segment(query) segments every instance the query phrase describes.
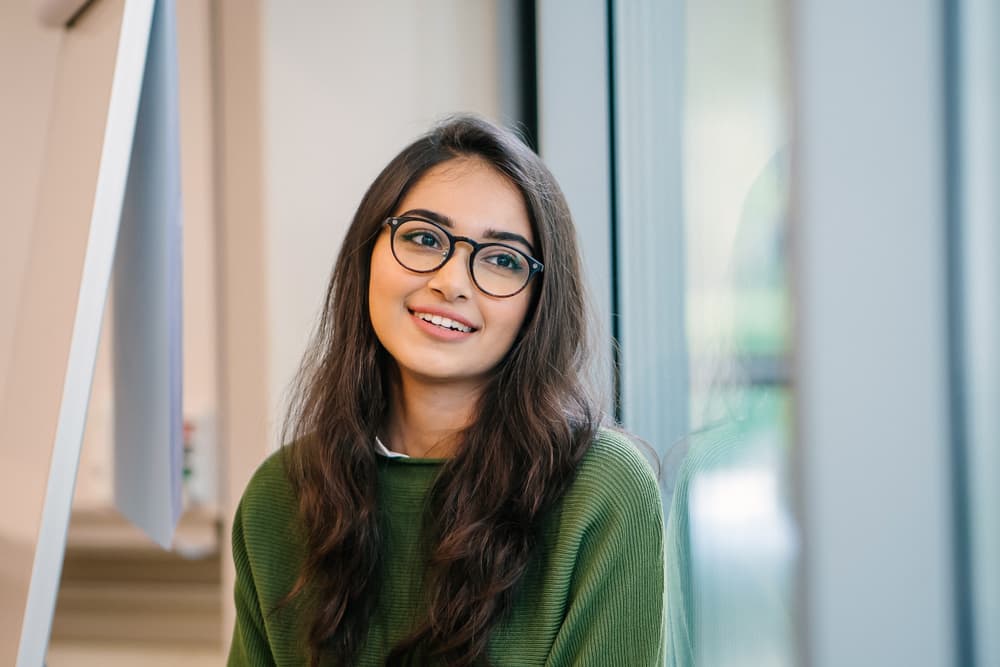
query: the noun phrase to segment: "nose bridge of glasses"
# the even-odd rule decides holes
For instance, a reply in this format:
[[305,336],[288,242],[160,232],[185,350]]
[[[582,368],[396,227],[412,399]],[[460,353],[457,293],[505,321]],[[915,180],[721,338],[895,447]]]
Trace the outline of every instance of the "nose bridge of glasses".
[[450,235],[450,240],[451,248],[446,264],[459,255],[459,244],[464,243],[467,247],[467,254],[463,255],[464,259],[464,263],[471,265],[472,258],[478,250],[481,244],[473,239],[467,237]]
[[[435,272],[439,274],[452,270],[457,266],[467,280],[474,282],[471,274],[472,266],[472,257],[477,249],[478,245],[474,240],[464,237],[459,237],[451,236],[451,246],[449,252],[445,253],[445,258]],[[464,242],[468,247],[465,255],[459,251],[459,243]]]
[[470,255],[476,252],[481,244],[473,239],[463,236],[459,236],[451,235],[451,242],[454,249],[457,250],[459,243],[465,243],[469,248]]

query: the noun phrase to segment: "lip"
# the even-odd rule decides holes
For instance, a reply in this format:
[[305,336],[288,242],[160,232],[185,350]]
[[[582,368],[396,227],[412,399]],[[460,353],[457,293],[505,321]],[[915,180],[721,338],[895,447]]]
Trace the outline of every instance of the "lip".
[[[467,320],[445,310],[437,308],[408,308],[409,314],[417,328],[436,340],[452,342],[464,340],[473,335],[478,329]],[[463,332],[438,326],[424,320],[416,315],[417,312],[446,317],[465,326],[472,328],[472,332]]]
[[409,312],[413,317],[417,312],[444,317],[452,320],[472,329],[472,333],[476,332],[480,327],[471,322],[467,319],[453,312],[443,309],[435,307],[424,307],[408,307]]

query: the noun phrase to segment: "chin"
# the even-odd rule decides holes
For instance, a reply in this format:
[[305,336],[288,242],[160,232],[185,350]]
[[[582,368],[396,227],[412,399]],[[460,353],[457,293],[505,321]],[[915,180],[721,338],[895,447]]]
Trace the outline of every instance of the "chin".
[[430,384],[446,385],[453,384],[479,384],[485,382],[488,377],[487,373],[478,373],[462,372],[439,370],[434,370],[422,372],[415,370],[410,372],[414,377]]
[[421,382],[432,384],[475,384],[484,382],[490,376],[490,370],[483,368],[455,367],[449,364],[431,364],[424,363],[411,365],[400,364],[400,370],[403,374],[408,375]]

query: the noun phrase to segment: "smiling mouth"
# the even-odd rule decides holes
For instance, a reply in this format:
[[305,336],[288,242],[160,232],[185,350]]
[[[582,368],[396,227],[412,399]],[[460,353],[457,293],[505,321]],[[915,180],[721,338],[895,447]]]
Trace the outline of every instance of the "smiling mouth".
[[445,317],[438,315],[414,311],[410,311],[412,315],[434,325],[442,328],[465,333],[472,333],[475,329]]

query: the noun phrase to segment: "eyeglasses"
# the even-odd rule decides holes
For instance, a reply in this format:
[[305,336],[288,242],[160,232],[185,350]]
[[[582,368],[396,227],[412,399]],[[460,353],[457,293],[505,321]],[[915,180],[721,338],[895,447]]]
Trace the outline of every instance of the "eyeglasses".
[[495,297],[510,297],[522,291],[533,276],[543,270],[542,263],[514,247],[501,243],[480,243],[471,238],[453,235],[437,223],[417,216],[389,217],[384,223],[391,228],[391,249],[396,260],[406,269],[420,273],[428,273],[438,270],[451,258],[458,242],[465,242],[473,248],[469,258],[469,269],[474,283],[482,292]]

